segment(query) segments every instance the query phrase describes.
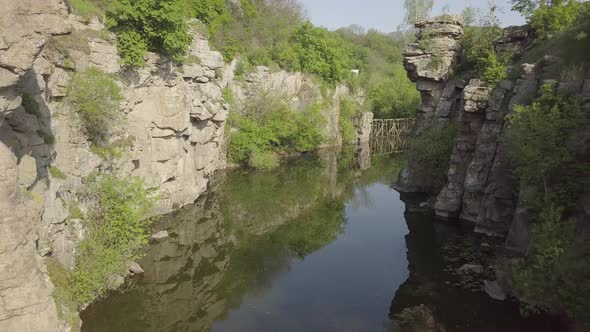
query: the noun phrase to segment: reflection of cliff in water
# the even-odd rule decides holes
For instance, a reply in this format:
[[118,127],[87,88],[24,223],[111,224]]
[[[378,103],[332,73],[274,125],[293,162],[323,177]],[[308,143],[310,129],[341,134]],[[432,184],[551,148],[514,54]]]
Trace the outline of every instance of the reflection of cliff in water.
[[[424,305],[432,315],[436,323],[447,331],[467,332],[524,331],[546,332],[553,331],[564,331],[559,322],[548,317],[540,317],[525,319],[519,315],[518,304],[508,300],[503,302],[492,299],[479,288],[464,289],[449,271],[456,269],[465,263],[473,263],[473,261],[461,261],[461,257],[449,257],[446,248],[455,246],[462,253],[482,250],[469,247],[475,243],[479,246],[480,241],[475,238],[470,229],[462,230],[460,226],[455,224],[448,224],[435,220],[431,215],[420,212],[411,212],[407,210],[405,216],[409,231],[406,238],[409,277],[397,290],[391,304],[389,316],[395,321],[399,319],[404,309],[413,308]],[[402,331],[424,331],[419,329],[405,329]],[[437,329],[430,329],[427,331],[440,331]],[[452,268],[448,269],[450,261]],[[471,255],[468,259],[474,259]]]
[[[123,293],[117,293],[94,305],[82,313],[83,331],[208,331],[213,321],[224,317],[231,308],[238,307],[247,292],[268,292],[274,279],[283,272],[289,270],[292,258],[304,257],[338,238],[345,221],[345,201],[353,196],[355,183],[374,180],[388,174],[396,174],[397,170],[389,172],[372,168],[361,174],[370,164],[370,156],[365,149],[343,151],[325,150],[319,153],[319,158],[303,157],[272,172],[252,172],[240,170],[219,174],[209,193],[194,204],[163,218],[155,231],[168,230],[169,237],[152,243],[148,248],[146,257],[140,262],[146,273],[139,277],[136,283]],[[384,162],[376,165],[390,168],[392,164]]]

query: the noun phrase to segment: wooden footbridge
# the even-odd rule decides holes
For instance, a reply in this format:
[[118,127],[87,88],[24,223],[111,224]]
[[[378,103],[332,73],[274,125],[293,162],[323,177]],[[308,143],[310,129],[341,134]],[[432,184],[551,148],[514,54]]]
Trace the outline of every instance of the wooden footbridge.
[[415,118],[398,118],[396,119],[373,119],[372,124],[371,137],[373,138],[377,137],[396,136],[401,136],[410,134],[415,124]]
[[399,118],[397,119],[374,119],[372,122],[371,138],[369,143],[370,145],[371,155],[381,155],[404,152],[407,148],[409,143],[409,136],[412,131],[415,124],[415,118]]

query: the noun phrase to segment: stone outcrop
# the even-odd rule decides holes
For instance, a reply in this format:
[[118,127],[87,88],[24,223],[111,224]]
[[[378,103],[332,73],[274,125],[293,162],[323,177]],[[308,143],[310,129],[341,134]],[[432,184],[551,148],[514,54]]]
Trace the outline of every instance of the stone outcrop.
[[[532,236],[532,221],[536,216],[530,204],[544,189],[524,184],[516,177],[514,168],[507,155],[503,133],[507,126],[507,117],[516,111],[518,105],[529,105],[539,93],[540,87],[546,84],[552,84],[557,92],[566,92],[579,96],[583,112],[590,112],[590,72],[582,66],[571,69],[563,68],[563,60],[553,55],[544,55],[531,64],[525,63],[519,68],[512,68],[511,73],[522,73],[516,80],[505,80],[493,85],[473,79],[466,85],[448,81],[445,72],[427,70],[432,58],[426,51],[420,51],[418,45],[434,45],[430,40],[423,41],[425,37],[432,39],[432,33],[422,31],[433,25],[434,36],[438,36],[436,31],[447,36],[460,35],[457,28],[440,26],[448,23],[435,20],[416,24],[421,30],[418,36],[418,43],[410,45],[405,53],[408,76],[415,81],[423,99],[414,135],[437,128],[452,117],[459,127],[448,167],[445,183],[439,186],[434,179],[423,176],[420,163],[410,157],[408,165],[401,173],[396,188],[404,193],[403,198],[426,193],[428,201],[420,205],[429,206],[431,201],[437,217],[458,219],[470,223],[475,231],[504,238],[504,249],[520,256],[527,256]],[[508,54],[523,55],[528,51],[534,36],[527,26],[506,28],[501,37],[493,44],[498,55]],[[575,206],[568,210],[568,217],[576,223],[576,234],[573,239],[573,247],[585,241],[590,233],[590,219],[587,183],[583,181],[583,188],[576,198]],[[506,270],[514,259],[501,258],[496,268],[496,281],[486,281],[485,290],[492,298],[503,300],[509,295],[519,296],[511,287],[510,272]],[[563,143],[575,157],[578,164],[584,164],[590,161],[590,130],[582,125]],[[584,249],[569,249],[568,254],[582,260],[587,253]],[[446,41],[449,48],[441,53],[449,59],[455,50],[453,42]],[[588,171],[581,171],[580,182],[589,177]],[[450,65],[446,72],[453,71]]]
[[[407,46],[404,52],[404,66],[408,73],[408,77],[415,82],[422,101],[417,113],[417,120],[413,135],[418,135],[431,128],[442,126],[460,114],[459,110],[461,102],[462,91],[466,83],[461,79],[447,81],[453,69],[453,65],[457,62],[460,49],[460,40],[463,34],[463,27],[462,18],[458,16],[446,16],[427,21],[419,22],[415,24],[419,30],[417,43],[413,43]],[[420,163],[410,156],[407,167],[403,169],[395,186],[398,190],[406,192],[432,192],[440,190],[440,183],[434,183],[432,178],[424,172]]]
[[[190,52],[201,61],[180,68],[154,54],[148,55],[145,67],[136,70],[122,69],[113,38],[103,31],[104,26],[96,20],[86,22],[68,13],[63,2],[56,0],[44,1],[33,0],[21,2],[0,1],[6,13],[0,24],[0,161],[2,170],[0,174],[2,214],[0,220],[0,331],[57,331],[66,329],[57,319],[56,307],[51,296],[52,288],[42,257],[52,257],[68,267],[73,267],[76,245],[84,231],[80,220],[70,215],[70,209],[78,200],[77,195],[84,177],[97,170],[114,173],[120,177],[136,176],[144,178],[149,187],[157,189],[160,199],[154,213],[164,213],[193,202],[206,190],[209,176],[225,165],[224,126],[229,110],[222,97],[222,76],[225,64],[220,53],[210,49],[205,38],[195,32]],[[120,111],[126,115],[122,130],[112,137],[111,144],[125,139],[131,146],[119,160],[103,159],[91,151],[90,144],[75,115],[62,101],[70,80],[75,73],[92,67],[118,75],[124,98]],[[76,47],[61,48],[62,41],[73,41]]]
[[[0,305],[0,331],[55,331],[61,329],[60,324],[57,319],[56,307],[51,297],[52,287],[44,271],[41,257],[36,253],[39,243],[39,232],[42,210],[40,195],[46,187],[42,185],[35,186],[40,175],[36,166],[42,163],[47,149],[43,145],[43,140],[37,132],[40,128],[39,120],[32,115],[26,113],[22,105],[22,97],[19,90],[19,83],[27,74],[46,41],[51,35],[68,33],[71,27],[65,18],[67,11],[61,0],[31,1],[21,1],[1,0],[0,4],[3,13],[0,22],[0,211]],[[15,144],[24,142],[21,149],[15,150]]]
[[[518,186],[509,161],[499,138],[505,126],[505,117],[513,111],[515,106],[529,101],[535,94],[540,83],[533,65],[523,65],[524,75],[516,82],[502,81],[494,88],[479,80],[471,80],[468,85],[459,80],[446,81],[455,64],[452,60],[459,50],[455,45],[462,35],[460,19],[437,19],[418,23],[418,42],[409,46],[404,56],[409,78],[415,81],[422,98],[414,135],[419,135],[423,132],[440,126],[455,118],[459,127],[448,167],[446,182],[441,184],[431,177],[425,176],[420,163],[410,158],[408,165],[401,173],[396,188],[405,192],[423,192],[436,197],[434,207],[437,216],[447,218],[458,218],[474,223],[477,231],[499,235],[506,235],[511,227],[516,206]],[[499,52],[522,50],[530,41],[528,29],[524,27],[509,27],[495,45]],[[432,45],[432,38],[444,40],[433,45],[448,45],[441,54],[449,60],[443,63],[444,73],[427,69],[434,56],[426,52],[418,52],[419,45]]]

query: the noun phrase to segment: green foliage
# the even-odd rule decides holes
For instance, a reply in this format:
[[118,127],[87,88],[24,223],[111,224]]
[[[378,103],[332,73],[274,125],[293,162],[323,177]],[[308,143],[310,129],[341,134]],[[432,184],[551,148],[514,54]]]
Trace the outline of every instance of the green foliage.
[[127,151],[134,146],[135,141],[135,137],[127,137],[123,138],[119,138],[110,144],[105,146],[91,146],[90,150],[94,153],[98,155],[104,160],[113,162],[114,161],[121,158],[124,154]]
[[[239,163],[246,163],[259,159],[269,160],[268,152],[285,152],[308,151],[315,149],[322,141],[321,126],[323,121],[320,112],[320,105],[313,105],[301,112],[296,112],[290,109],[286,102],[279,97],[267,92],[262,92],[257,96],[250,99],[244,109],[245,115],[240,115],[232,112],[228,123],[239,130],[230,135],[229,156],[232,161]],[[254,154],[258,155],[254,159],[250,158]]]
[[573,316],[580,318],[589,318],[587,309],[590,304],[590,261],[587,256],[590,248],[574,240],[575,223],[568,219],[564,218],[564,209],[548,203],[541,211],[537,221],[532,227],[531,241],[527,257],[514,268],[513,277],[515,288],[520,296],[530,301],[542,303],[548,306],[552,311],[564,311]]
[[76,73],[73,77],[68,86],[65,100],[76,113],[81,121],[83,127],[90,141],[95,145],[101,147],[106,146],[113,132],[113,130],[121,120],[121,116],[119,110],[119,104],[123,97],[120,90],[112,76],[95,68],[91,68],[84,71]]
[[250,153],[248,161],[248,165],[256,169],[264,170],[268,170],[273,169],[279,166],[279,161],[277,156],[273,152],[269,151],[262,151],[254,149]]
[[230,105],[235,105],[236,101],[233,93],[231,89],[232,88],[226,87],[222,90],[222,98]]
[[360,113],[359,107],[355,101],[349,97],[341,97],[340,100],[339,125],[339,129],[344,143],[355,143],[356,136],[356,132],[355,123]]
[[457,132],[457,125],[454,123],[449,123],[442,126],[431,129],[422,133],[411,142],[409,150],[410,157],[418,161],[428,175],[438,179],[445,177]]
[[401,54],[405,44],[405,37],[399,34],[384,34],[378,31],[370,30],[366,33],[360,28],[353,26],[337,30],[338,34],[366,51],[366,57],[360,74],[353,83],[364,90],[367,96],[366,106],[373,112],[376,118],[390,118],[413,117],[420,102],[420,97],[413,82],[408,79],[406,71],[403,67]]
[[478,59],[478,65],[477,70],[480,74],[479,76],[490,85],[494,86],[502,80],[507,77],[507,67],[504,62],[499,60],[495,52],[489,52],[487,57]]
[[465,34],[462,42],[460,71],[468,71],[473,70],[476,76],[484,80],[493,86],[503,79],[507,76],[507,56],[499,58],[495,51],[493,46],[496,39],[500,37],[501,33],[501,29],[496,25],[486,26],[469,26],[465,28]]
[[188,17],[193,17],[197,19],[203,23],[210,25],[228,14],[228,10],[226,6],[225,0],[186,0],[185,5],[188,12]]
[[572,152],[568,150],[565,144],[573,129],[584,123],[580,109],[580,102],[576,97],[568,95],[555,95],[554,86],[549,84],[542,87],[541,94],[530,106],[517,106],[514,114],[508,116],[509,126],[505,133],[503,140],[506,145],[509,157],[515,163],[517,175],[527,184],[543,184],[561,173],[562,165],[573,161],[575,157]]
[[113,0],[108,8],[107,15],[107,26],[117,34],[118,40],[117,44],[121,58],[122,64],[130,66],[140,66],[144,64],[143,57],[147,51],[153,51],[169,56],[178,61],[183,61],[191,41],[186,20],[186,0],[163,0],[159,1],[153,0]]
[[73,332],[79,331],[78,305],[72,295],[69,282],[69,270],[64,266],[58,262],[52,259],[46,260],[47,270],[52,283],[55,286],[53,291],[52,296],[56,305],[57,314],[60,321],[66,321],[72,329]]
[[580,109],[580,100],[571,95],[556,95],[553,85],[547,84],[541,88],[541,95],[528,106],[518,106],[513,114],[508,118],[509,122],[503,141],[507,148],[508,155],[515,165],[515,171],[524,185],[542,188],[541,192],[527,202],[533,214],[533,222],[531,240],[527,257],[514,268],[513,275],[514,286],[520,296],[534,303],[542,303],[557,311],[565,311],[577,317],[588,317],[587,309],[590,304],[590,262],[587,257],[590,250],[584,240],[574,239],[575,222],[570,217],[575,200],[584,184],[580,179],[580,166],[577,162],[575,156],[566,145],[576,130],[587,124],[587,120]]
[[84,191],[82,195],[86,201],[94,201],[95,205],[89,210],[84,220],[87,232],[85,238],[80,242],[76,257],[76,265],[68,277],[70,290],[72,297],[78,305],[90,303],[104,296],[108,289],[108,278],[114,274],[124,274],[128,260],[138,258],[140,250],[147,242],[149,234],[150,217],[155,199],[145,188],[143,181],[138,178],[131,178],[119,179],[112,175],[100,174],[94,174],[84,179]]
[[581,4],[574,0],[559,0],[557,1],[552,1],[552,6],[542,6],[535,10],[530,17],[530,24],[542,37],[548,37],[556,33],[572,27],[577,22],[581,8]]
[[372,111],[376,118],[399,118],[414,117],[416,110],[420,103],[420,95],[416,90],[414,85],[407,77],[401,63],[397,63],[392,66],[392,74],[382,73],[376,73],[369,79],[368,86],[368,95]]
[[50,173],[52,177],[63,180],[66,179],[66,176],[58,167],[54,166],[50,166],[49,169],[49,173]]
[[558,32],[566,30],[578,23],[583,23],[588,17],[588,10],[590,7],[586,4],[573,0],[512,0],[513,5],[512,9],[519,12],[528,19],[530,24],[537,32],[542,37],[549,37]]
[[298,60],[296,66],[302,70],[317,75],[328,82],[337,82],[349,78],[351,74],[350,70],[357,67],[355,62],[363,62],[359,58],[361,55],[351,53],[355,48],[352,44],[346,43],[343,39],[324,28],[315,27],[310,23],[305,23],[291,35],[290,41],[293,52]]
[[291,34],[303,21],[303,9],[300,2],[287,0],[259,1],[241,0],[239,6],[227,4],[228,12],[218,24],[209,24],[210,33],[213,38],[213,42],[222,52],[228,62],[238,54],[240,54],[254,65],[267,65],[270,54],[276,49],[279,44],[286,42]]
[[82,211],[80,207],[80,202],[78,201],[71,201],[67,203],[68,209],[69,218],[82,219],[84,219],[85,215]]
[[69,4],[70,4],[75,14],[80,16],[87,20],[93,17],[102,18],[104,14],[104,10],[108,2],[109,1],[103,0],[69,0]]

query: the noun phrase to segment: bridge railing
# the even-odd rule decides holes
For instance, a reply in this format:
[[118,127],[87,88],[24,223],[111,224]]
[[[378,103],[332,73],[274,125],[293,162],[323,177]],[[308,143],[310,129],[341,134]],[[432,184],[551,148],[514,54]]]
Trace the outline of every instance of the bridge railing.
[[415,118],[398,118],[396,119],[374,119],[372,122],[371,138],[372,137],[397,136],[408,135],[410,134],[415,124]]

